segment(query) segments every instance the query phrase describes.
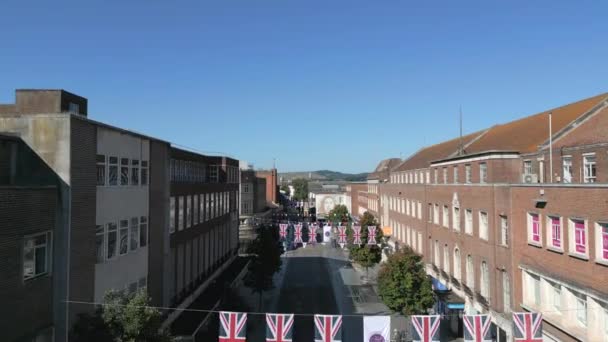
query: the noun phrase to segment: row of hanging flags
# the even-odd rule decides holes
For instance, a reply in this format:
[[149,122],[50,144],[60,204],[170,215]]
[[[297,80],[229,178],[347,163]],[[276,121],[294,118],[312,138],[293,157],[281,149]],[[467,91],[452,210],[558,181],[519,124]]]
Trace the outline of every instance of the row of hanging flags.
[[[301,223],[293,224],[294,228],[294,244],[303,243],[301,244],[311,243],[311,244],[316,242],[316,232],[319,227],[315,224],[308,225],[308,241],[303,241],[302,233],[303,226]],[[352,244],[362,246],[361,231],[361,226],[354,225],[352,228],[353,232],[351,240]],[[338,226],[338,245],[339,243],[342,249],[347,243],[347,237],[346,226]],[[377,226],[367,226],[368,236],[367,245],[376,245],[377,243],[376,238]],[[288,233],[288,223],[281,223],[279,226],[279,234],[282,241],[286,240]],[[325,226],[323,231],[327,231],[331,226]]]
[[[542,313],[524,312],[522,313],[513,313],[513,340],[521,342],[542,342]],[[220,312],[219,342],[246,342],[246,329],[247,313],[229,312]],[[267,313],[266,318],[266,342],[293,342],[294,314],[275,314]],[[489,315],[463,315],[464,335],[464,342],[494,342],[491,329],[491,319]],[[439,328],[441,319],[439,315],[415,315],[411,317],[413,342],[440,342],[440,336]],[[315,342],[342,342],[342,315],[314,315]],[[364,316],[363,321],[364,331],[363,342],[390,342],[390,316]]]

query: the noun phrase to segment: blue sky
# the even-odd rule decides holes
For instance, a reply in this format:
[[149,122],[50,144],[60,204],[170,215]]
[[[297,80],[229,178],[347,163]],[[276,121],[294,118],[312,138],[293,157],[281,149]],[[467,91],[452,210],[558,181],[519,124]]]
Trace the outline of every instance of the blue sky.
[[458,106],[463,108],[465,133],[608,91],[608,1],[446,1],[442,2],[326,0],[288,1],[103,1],[45,2],[5,0],[0,13],[0,103],[13,102],[14,88],[63,88],[89,98],[90,118],[135,130],[203,151],[218,151],[269,168],[274,157],[281,171],[328,169],[349,172],[371,171],[382,158],[407,156],[421,147],[458,135]]

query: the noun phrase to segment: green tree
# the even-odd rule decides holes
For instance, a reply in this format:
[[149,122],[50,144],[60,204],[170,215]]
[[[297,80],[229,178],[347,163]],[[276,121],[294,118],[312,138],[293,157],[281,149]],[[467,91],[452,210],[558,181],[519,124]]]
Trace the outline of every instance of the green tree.
[[346,206],[341,204],[337,204],[328,214],[328,219],[332,222],[348,222],[350,218],[350,215]]
[[303,178],[300,178],[292,180],[292,184],[294,188],[293,198],[296,200],[301,201],[308,199],[309,190],[308,189],[308,180],[307,180]]
[[[349,249],[349,258],[353,261],[366,268],[367,273],[368,268],[380,262],[382,258],[382,249],[377,245],[367,245],[369,233],[367,227],[370,226],[376,226],[376,240],[377,244],[381,244],[383,235],[382,231],[378,225],[378,223],[374,216],[368,212],[365,212],[360,222],[361,230],[361,236],[362,244],[361,246],[350,244]],[[352,234],[352,230],[349,234]]]
[[156,342],[166,342],[171,341],[171,336],[165,331],[161,329],[162,320],[161,313],[155,308],[151,307],[145,290],[141,290],[132,295],[126,295],[121,292],[111,291],[105,295],[105,304],[93,314],[84,314],[79,316],[79,320],[75,325],[72,333],[71,340],[78,341],[100,341],[133,342],[147,341]]
[[406,315],[421,314],[426,314],[428,309],[434,305],[435,300],[431,282],[425,272],[421,256],[415,253],[408,247],[389,256],[387,261],[381,267],[378,278],[378,285],[379,295],[383,302],[392,310]]
[[290,195],[290,190],[289,186],[288,186],[284,184],[285,185],[281,185],[280,190],[281,192],[282,190],[285,194],[285,196],[289,197]]
[[270,290],[274,287],[273,280],[273,275],[280,270],[282,262],[280,257],[283,252],[283,247],[279,240],[278,231],[270,226],[264,225],[258,228],[256,238],[248,248],[248,253],[255,255],[249,264],[247,273],[244,278],[244,284],[251,289],[253,293],[258,293],[259,297],[259,305],[258,310],[262,310],[262,298],[263,292]]

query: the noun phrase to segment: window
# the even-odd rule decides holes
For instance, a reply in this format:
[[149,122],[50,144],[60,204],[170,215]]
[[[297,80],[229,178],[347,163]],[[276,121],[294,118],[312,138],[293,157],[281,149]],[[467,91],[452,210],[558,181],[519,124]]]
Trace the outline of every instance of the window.
[[560,219],[559,217],[548,217],[547,221],[547,225],[549,226],[551,230],[549,234],[551,241],[548,242],[549,246],[558,249],[562,250],[562,231]]
[[430,172],[428,169],[426,172],[426,183],[429,184],[430,182]]
[[486,183],[487,181],[487,164],[485,163],[481,163],[479,164],[480,170],[480,183]]
[[139,160],[137,160],[133,159],[135,160],[131,160],[131,184],[134,185],[139,185]]
[[572,181],[572,157],[570,156],[564,156],[562,159],[563,179],[563,183],[571,183]]
[[139,232],[140,234],[139,243],[140,247],[144,247],[147,246],[148,236],[148,228],[147,217],[145,216],[141,216],[140,219],[140,228]]
[[416,172],[414,172],[414,182],[415,184],[418,183],[418,173]]
[[175,197],[170,197],[170,211],[169,216],[170,220],[169,225],[169,232],[171,233],[175,232],[175,203]]
[[52,243],[52,232],[45,232],[38,234],[24,237],[23,254],[23,279],[26,280],[46,274],[50,271],[52,259],[51,249]]
[[418,212],[418,219],[422,219],[422,207],[421,202],[417,202]]
[[433,218],[433,222],[438,225],[439,223],[439,205],[437,204],[434,205],[435,208]]
[[490,287],[489,280],[489,272],[487,264],[485,261],[482,261],[481,266],[481,284],[480,291],[482,296],[486,298],[489,298],[489,285]]
[[142,161],[141,164],[141,176],[140,174],[141,181],[141,185],[143,186],[148,185],[149,178],[148,173],[148,161]]
[[243,191],[244,193],[248,193],[249,191],[249,184],[247,183],[245,184],[243,184]]
[[204,200],[204,194],[200,194],[199,203],[199,223],[200,223],[204,222],[205,216],[204,218],[205,213]]
[[595,154],[591,155],[584,155],[583,157],[584,171],[584,182],[587,183],[594,183],[596,180],[596,159]]
[[530,242],[536,244],[541,244],[540,231],[540,224],[539,215],[535,213],[529,213],[528,216],[528,242]]
[[139,249],[139,240],[140,236],[139,231],[139,219],[136,217],[131,219],[130,236],[130,251],[135,251],[138,247]]
[[120,185],[128,185],[129,183],[129,159],[127,158],[121,158],[121,181]]
[[417,235],[418,237],[418,241],[417,239],[418,245],[418,252],[422,254],[422,233],[418,233]]
[[587,254],[587,231],[585,223],[583,220],[579,220],[573,219],[571,223],[570,231],[572,232],[571,239],[570,247],[571,252],[578,254],[585,255]]
[[102,186],[106,184],[106,160],[105,155],[97,155],[96,159],[97,163],[97,184],[98,186]]
[[437,240],[435,240],[434,247],[434,261],[436,266],[439,267],[440,267],[440,250],[439,241]]
[[465,183],[470,184],[472,182],[471,171],[471,166],[470,164],[466,164],[465,167]]
[[443,268],[445,272],[449,274],[450,272],[450,271],[449,251],[447,243],[444,247],[443,254]]
[[107,225],[107,236],[106,240],[107,254],[106,258],[111,259],[115,257],[117,253],[117,227],[116,223],[110,223],[108,224]]
[[108,184],[112,186],[114,186],[118,185],[118,158],[116,157],[111,156],[109,157],[108,158],[108,165],[109,163],[108,172]]
[[409,217],[410,213],[410,201],[408,198],[406,201],[407,206],[406,204],[406,213]]
[[454,278],[458,279],[458,281],[461,277],[461,263],[460,250],[457,248],[455,248],[454,251],[454,270],[453,274]]
[[481,239],[488,240],[488,215],[486,212],[480,211],[479,214],[479,236]]
[[96,228],[96,258],[98,263],[100,263],[104,261],[104,235],[104,226],[102,225],[97,225]]
[[551,284],[552,290],[552,302],[553,308],[558,312],[561,308],[561,286],[557,284]]
[[531,278],[533,289],[533,297],[534,303],[536,306],[540,306],[541,302],[540,285],[540,278],[536,276],[532,275],[531,274]]
[[473,235],[473,219],[472,210],[470,209],[466,209],[465,212],[465,233],[468,234]]
[[190,228],[192,225],[192,197],[193,196],[189,195],[187,196],[186,197],[186,228]]
[[453,223],[453,229],[457,231],[460,231],[460,211],[459,207],[454,206],[453,209],[453,215],[452,219]]
[[129,224],[129,220],[121,220],[120,223],[120,232],[119,230],[120,237],[119,254],[122,255],[126,254],[128,251],[128,246]]
[[448,183],[448,178],[447,169],[445,166],[442,171],[443,173],[443,183],[446,184]]
[[526,160],[523,162],[524,170],[524,174],[527,175],[532,174],[532,161],[530,160]]
[[216,165],[210,165],[209,168],[210,173],[209,171],[210,182],[215,183],[219,182],[218,171],[218,166]]
[[596,225],[597,257],[598,260],[606,262],[608,261],[608,223],[597,223]]
[[447,205],[444,205],[443,208],[443,226],[447,228],[449,228],[449,210]]
[[76,114],[80,114],[80,108],[79,104],[73,103],[74,102],[69,102],[68,105],[68,112]]
[[508,244],[508,224],[507,217],[502,215],[500,216],[501,236],[501,243],[503,246],[507,246]]
[[474,270],[473,259],[471,255],[467,255],[466,270],[466,282],[468,287],[472,290],[474,289]]
[[181,195],[178,199],[178,231],[180,231],[184,229],[184,197],[182,196]]
[[453,169],[453,183],[457,184],[459,182],[458,177],[459,179],[458,170],[458,166],[454,166]]
[[505,313],[511,311],[511,299],[510,280],[508,274],[506,271],[502,271],[503,291],[503,310]]
[[427,218],[428,222],[432,222],[433,216],[433,207],[432,203],[428,203],[428,216]]
[[198,207],[199,209],[198,200],[199,196],[197,195],[193,195],[192,197],[193,199],[192,212],[193,217],[192,221],[192,225],[194,225],[198,224],[199,220],[199,218],[198,220],[199,212]]
[[576,314],[577,320],[581,325],[586,326],[587,324],[587,305],[586,298],[582,295],[576,295],[575,293],[576,301]]
[[438,182],[438,171],[435,167],[434,172],[434,184],[437,184]]

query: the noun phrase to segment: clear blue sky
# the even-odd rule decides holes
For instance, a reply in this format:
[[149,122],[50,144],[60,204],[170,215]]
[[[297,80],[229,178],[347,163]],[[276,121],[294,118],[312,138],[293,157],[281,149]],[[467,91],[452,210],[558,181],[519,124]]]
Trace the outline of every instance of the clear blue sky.
[[608,1],[435,1],[353,1],[323,0],[191,1],[130,0],[126,1],[7,1],[0,6],[0,103],[13,102],[14,88],[63,88],[88,98],[91,118],[135,130],[203,151],[219,151],[262,167],[271,166],[274,157],[281,171],[328,169],[350,172],[370,171],[385,157],[405,157],[424,146],[458,135],[458,106],[463,108],[465,133],[608,91]]

